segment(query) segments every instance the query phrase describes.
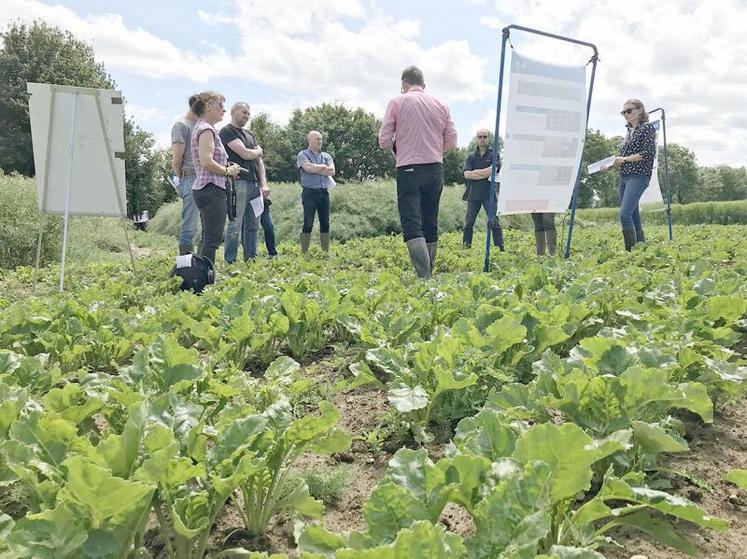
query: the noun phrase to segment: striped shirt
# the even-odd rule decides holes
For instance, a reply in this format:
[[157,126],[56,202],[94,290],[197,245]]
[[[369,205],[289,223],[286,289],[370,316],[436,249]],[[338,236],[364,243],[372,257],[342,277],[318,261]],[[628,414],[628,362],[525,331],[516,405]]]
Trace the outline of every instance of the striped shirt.
[[212,133],[214,138],[214,147],[212,156],[215,162],[225,167],[229,161],[224,147],[214,126],[202,119],[198,119],[193,130],[190,144],[190,148],[195,169],[196,178],[192,187],[193,190],[202,190],[209,182],[221,188],[225,189],[226,178],[224,174],[215,173],[206,169],[200,162],[199,157],[199,136],[204,132],[208,131]]
[[379,144],[382,149],[392,149],[396,138],[396,167],[418,164],[443,163],[443,153],[456,146],[457,140],[457,133],[448,108],[438,100],[423,91],[423,87],[411,86],[408,92],[392,99],[388,105],[378,134]]

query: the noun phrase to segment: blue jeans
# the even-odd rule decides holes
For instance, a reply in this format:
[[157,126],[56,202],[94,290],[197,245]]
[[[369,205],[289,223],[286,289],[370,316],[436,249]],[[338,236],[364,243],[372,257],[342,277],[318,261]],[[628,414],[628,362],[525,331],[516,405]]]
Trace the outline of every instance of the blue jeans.
[[621,201],[620,212],[620,218],[622,229],[635,229],[638,242],[645,241],[639,210],[639,202],[644,190],[649,186],[650,176],[634,174],[635,175],[621,175],[620,180],[619,189]]
[[247,227],[254,230],[254,237],[257,237],[258,225],[258,220],[254,215],[250,201],[259,195],[259,188],[256,182],[244,180],[236,180],[234,184],[237,196],[237,202],[236,219],[228,224],[225,241],[224,254],[225,260],[229,263],[235,262],[237,257],[239,236],[241,234],[244,257],[244,261],[257,256],[257,242],[249,240],[246,233]]
[[277,255],[274,226],[272,219],[270,205],[268,205],[268,200],[265,200],[264,210],[260,218],[260,223],[264,233],[265,244],[269,255],[273,257]]
[[192,245],[196,236],[199,216],[199,212],[193,198],[192,187],[196,177],[194,176],[182,176],[179,185],[183,204],[182,209],[182,219],[179,238],[179,245]]

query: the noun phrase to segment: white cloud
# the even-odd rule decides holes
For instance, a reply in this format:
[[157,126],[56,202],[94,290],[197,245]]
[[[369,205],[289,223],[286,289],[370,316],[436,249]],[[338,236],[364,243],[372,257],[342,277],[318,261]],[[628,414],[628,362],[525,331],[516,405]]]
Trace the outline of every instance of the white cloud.
[[161,119],[166,117],[169,113],[158,107],[140,105],[129,102],[126,103],[125,110],[126,114],[133,117],[138,122],[142,123],[151,121],[157,119]]
[[120,15],[112,14],[82,17],[66,7],[59,5],[49,5],[33,0],[0,0],[0,24],[17,19],[25,21],[40,19],[50,25],[69,30],[77,37],[93,45],[98,59],[104,61],[108,70],[120,70],[157,79],[184,78],[197,82],[205,83],[215,77],[229,75],[235,67],[233,59],[225,51],[212,47],[203,52],[186,52],[173,44],[145,30],[128,28]]
[[357,1],[341,2],[325,0],[315,10],[309,10],[307,2],[299,0],[286,0],[281,3],[264,0],[240,2],[236,20],[248,23],[242,37],[242,47],[252,78],[285,91],[302,92],[305,96],[328,100],[343,99],[350,103],[383,112],[383,104],[399,91],[399,74],[406,65],[415,64],[423,69],[429,91],[447,102],[461,100],[470,101],[484,98],[491,90],[484,80],[486,62],[471,50],[468,41],[447,41],[431,47],[424,47],[419,42],[421,31],[419,23],[412,20],[397,20]]
[[[622,133],[622,123],[618,115],[622,102],[631,97],[641,98],[648,107],[664,106],[667,111],[668,141],[683,144],[694,150],[701,164],[729,163],[733,165],[744,165],[747,146],[744,123],[739,117],[745,113],[743,97],[747,78],[747,42],[743,40],[747,9],[744,0],[681,1],[653,3],[643,0],[612,1],[570,0],[559,2],[552,0],[501,0],[494,3],[499,16],[485,16],[480,22],[487,27],[500,29],[511,22],[595,43],[601,51],[589,125],[614,135]],[[516,31],[511,34],[512,45],[522,54],[561,63],[584,62],[592,51]]]

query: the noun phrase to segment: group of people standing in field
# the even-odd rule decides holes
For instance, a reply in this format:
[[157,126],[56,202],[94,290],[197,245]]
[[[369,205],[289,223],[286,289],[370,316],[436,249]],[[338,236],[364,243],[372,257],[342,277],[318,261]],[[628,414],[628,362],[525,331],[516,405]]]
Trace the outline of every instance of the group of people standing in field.
[[[251,116],[250,106],[241,100],[232,105],[230,122],[218,131],[215,126],[223,120],[225,98],[219,93],[207,91],[189,97],[189,110],[172,127],[173,171],[183,202],[179,254],[193,253],[198,220],[203,224],[199,254],[215,262],[215,254],[223,238],[228,215],[227,192],[228,180],[232,181],[236,199],[236,214],[225,232],[224,257],[229,264],[236,261],[240,241],[245,261],[258,255],[259,227],[263,228],[266,247],[270,256],[277,255],[262,148],[253,134],[246,128]],[[419,68],[410,65],[401,74],[401,93],[388,103],[378,134],[379,147],[395,154],[398,211],[403,234],[412,264],[419,278],[430,278],[435,265],[438,243],[438,214],[444,179],[442,154],[457,145],[457,133],[448,107],[426,92],[423,74]],[[641,102],[632,98],[624,104],[622,113],[629,131],[614,165],[620,169],[621,222],[625,249],[630,250],[636,242],[645,242],[637,205],[651,177],[656,149],[656,133]],[[329,189],[334,185],[335,166],[331,156],[322,150],[323,138],[320,132],[313,130],[308,133],[308,147],[298,153],[296,163],[300,175],[303,222],[300,238],[301,252],[308,252],[314,220],[318,215],[321,249],[329,251],[330,209]],[[466,212],[463,236],[464,246],[471,247],[475,220],[482,207],[488,215],[493,154],[489,129],[479,129],[476,135],[476,148],[466,159],[464,167]],[[556,254],[557,236],[553,213],[533,213],[537,255]],[[503,233],[498,216],[488,216],[493,244],[501,250],[505,250]]]

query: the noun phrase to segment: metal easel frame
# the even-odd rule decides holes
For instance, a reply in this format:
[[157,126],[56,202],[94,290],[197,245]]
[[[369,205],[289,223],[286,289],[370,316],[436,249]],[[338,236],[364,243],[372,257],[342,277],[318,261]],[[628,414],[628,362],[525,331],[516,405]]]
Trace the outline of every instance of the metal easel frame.
[[666,131],[666,117],[664,108],[659,107],[649,111],[649,115],[656,112],[661,112],[661,119],[663,134],[664,160],[665,182],[667,193],[667,198],[666,202],[667,206],[666,212],[667,212],[668,225],[669,241],[673,240],[672,216],[671,205],[671,188],[669,175],[668,154],[668,147]]
[[[491,231],[495,214],[495,188],[498,151],[498,144],[500,120],[502,102],[506,44],[509,40],[510,34],[512,29],[589,47],[593,50],[593,55],[590,60],[592,64],[592,71],[587,100],[585,129],[587,129],[597,63],[599,61],[598,50],[594,44],[563,36],[513,24],[503,28],[497,103],[493,150],[493,157],[491,175],[489,186],[488,217],[484,266],[483,271],[490,272],[490,247]],[[574,187],[571,205],[572,210],[566,249],[565,258],[569,258],[570,254],[571,239],[575,216],[581,173],[581,165],[579,165],[576,182]]]
[[[35,292],[37,283],[40,264],[43,232],[47,213],[47,201],[51,146],[57,93],[72,93],[72,116],[70,128],[70,138],[68,148],[68,171],[65,201],[62,252],[59,291],[64,291],[64,285],[69,219],[70,201],[72,190],[72,180],[74,164],[75,146],[78,118],[78,100],[80,95],[92,95],[96,103],[98,120],[102,131],[104,142],[107,148],[111,145],[109,135],[104,122],[99,89],[57,85],[50,85],[51,91],[51,102],[47,138],[44,175],[42,191],[42,216],[38,234],[36,260],[32,285]],[[124,203],[121,197],[113,161],[114,153],[108,157],[109,168],[119,210],[121,216],[126,215]],[[128,248],[132,268],[135,272],[134,257],[125,221],[121,220]]]

